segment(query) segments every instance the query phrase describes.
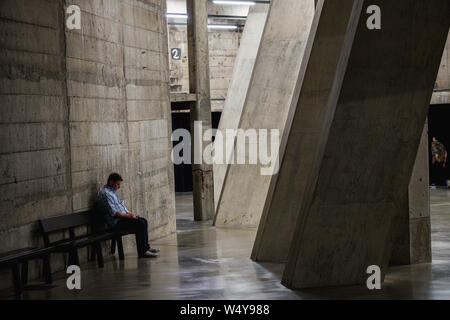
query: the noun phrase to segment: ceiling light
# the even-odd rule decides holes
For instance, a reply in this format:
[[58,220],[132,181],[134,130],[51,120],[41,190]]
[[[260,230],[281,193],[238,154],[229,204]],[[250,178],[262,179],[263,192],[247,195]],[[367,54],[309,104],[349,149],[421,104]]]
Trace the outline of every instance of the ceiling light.
[[236,25],[208,25],[208,28],[213,29],[221,29],[234,30],[238,28]]
[[255,2],[251,1],[242,1],[224,0],[213,0],[213,3],[216,4],[233,5],[255,5]]
[[168,18],[185,19],[189,18],[187,14],[179,13],[167,13],[166,16]]

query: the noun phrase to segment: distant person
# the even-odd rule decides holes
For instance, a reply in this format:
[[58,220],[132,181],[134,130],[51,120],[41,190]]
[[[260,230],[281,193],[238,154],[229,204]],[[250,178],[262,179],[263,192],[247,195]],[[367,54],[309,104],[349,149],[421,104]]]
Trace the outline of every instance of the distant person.
[[446,173],[445,175],[446,170],[447,152],[445,147],[442,143],[438,141],[436,137],[433,137],[431,146],[432,162],[432,168],[433,174],[432,187],[436,184],[441,185],[439,184],[447,185],[448,183]]
[[157,257],[160,250],[156,248],[151,248],[148,242],[148,224],[146,219],[138,216],[128,211],[123,202],[119,201],[117,193],[123,180],[121,176],[117,173],[113,173],[108,177],[107,184],[102,189],[99,194],[99,204],[107,208],[105,219],[108,226],[118,231],[127,231],[135,234],[136,240],[136,244],[139,258],[146,258]]

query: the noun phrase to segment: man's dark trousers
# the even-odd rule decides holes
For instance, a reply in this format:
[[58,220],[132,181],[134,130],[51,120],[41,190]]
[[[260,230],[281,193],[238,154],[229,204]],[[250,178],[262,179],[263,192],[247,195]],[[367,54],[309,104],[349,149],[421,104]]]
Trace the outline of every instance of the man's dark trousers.
[[135,234],[136,240],[136,244],[139,257],[143,256],[146,251],[150,249],[150,246],[148,242],[148,224],[146,219],[141,217],[136,218],[138,219],[130,218],[120,218],[115,227],[119,231],[125,231],[130,232]]

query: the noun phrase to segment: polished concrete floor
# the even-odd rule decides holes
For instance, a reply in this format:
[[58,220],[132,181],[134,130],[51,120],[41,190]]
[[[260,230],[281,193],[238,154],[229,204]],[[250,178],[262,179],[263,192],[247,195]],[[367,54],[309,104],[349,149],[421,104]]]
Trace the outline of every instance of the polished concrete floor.
[[[107,257],[104,269],[98,269],[93,262],[82,265],[81,290],[69,291],[66,287],[66,274],[62,272],[55,274],[54,284],[50,287],[38,286],[31,290],[25,291],[21,298],[26,299],[243,299],[436,299],[450,299],[450,191],[442,189],[431,190],[433,263],[391,268],[381,290],[371,291],[362,286],[313,289],[298,291],[289,290],[280,284],[283,265],[276,264],[256,263],[249,259],[256,230],[241,230],[215,229],[209,223],[192,221],[192,197],[188,194],[177,195],[177,233],[153,242],[152,245],[161,248],[160,257],[153,259],[137,259],[133,253],[127,253],[125,261],[120,261],[115,257]],[[2,300],[15,298],[10,293],[0,293]]]

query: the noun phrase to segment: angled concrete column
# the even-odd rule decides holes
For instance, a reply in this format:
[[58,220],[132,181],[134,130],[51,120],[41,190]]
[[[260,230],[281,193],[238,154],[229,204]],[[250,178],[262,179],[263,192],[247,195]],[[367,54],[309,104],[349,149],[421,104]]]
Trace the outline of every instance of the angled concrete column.
[[390,265],[402,265],[431,262],[432,258],[431,245],[430,206],[429,185],[429,159],[428,136],[428,123],[426,122],[422,135],[420,143],[408,188],[408,192],[399,201],[399,210],[393,234],[393,248],[390,261]]
[[441,64],[439,72],[436,81],[436,85],[434,89],[434,92],[431,103],[432,105],[437,104],[450,104],[450,31],[447,38],[446,48],[445,47]]
[[[294,93],[302,59],[313,18],[315,9],[314,0],[272,0],[259,51],[248,92],[239,128],[243,130],[254,129],[279,129],[281,135],[286,122],[289,108],[293,101]],[[228,166],[221,195],[219,200],[215,222],[216,226],[254,227],[258,225],[262,212],[271,177],[260,174],[263,166],[259,164],[233,164]],[[250,144],[247,138],[244,146],[249,150]]]
[[[226,147],[226,129],[237,129],[240,121],[251,78],[253,71],[269,7],[267,4],[256,4],[250,8],[241,40],[238,53],[236,57],[233,73],[224,107],[218,128],[224,135],[223,139],[219,142],[216,136],[215,145],[217,149],[219,145]],[[218,201],[220,196],[227,167],[227,161],[222,161],[213,165],[214,175],[214,193],[215,207],[217,208]],[[222,155],[226,156],[224,149]],[[231,137],[232,141],[235,138]]]
[[259,226],[251,259],[259,261],[286,262],[297,216],[307,186],[307,181],[313,165],[321,130],[323,126],[328,101],[337,71],[340,56],[349,24],[353,26],[357,23],[362,7],[362,1],[348,0],[341,1],[319,1],[298,82],[298,88],[297,103],[291,106],[290,114],[282,140],[280,153],[283,153],[279,174],[272,179]]
[[[380,266],[383,281],[391,254],[391,237],[398,211],[397,201],[407,191],[430,101],[450,22],[450,2],[446,0],[427,1],[417,0],[364,0],[363,11],[350,52],[347,68],[336,81],[331,98],[319,144],[319,151],[308,182],[309,187],[300,210],[282,282],[290,288],[301,288],[340,285],[364,284],[368,278],[367,267],[371,265]],[[365,11],[371,4],[381,7],[382,30],[368,30],[366,23],[369,16]]]
[[[196,102],[191,105],[191,131],[193,135],[192,142],[192,155],[194,155],[197,145],[202,138],[205,131],[211,128],[210,76],[209,67],[209,57],[208,36],[207,23],[208,25],[207,8],[207,0],[187,0],[187,12],[189,17],[187,25],[188,37],[189,73],[190,93],[196,94]],[[201,164],[193,162],[192,168],[193,178],[193,187],[194,219],[198,221],[213,219],[214,215],[214,187],[212,165],[205,164],[202,160]],[[194,121],[202,121],[202,125],[203,131],[199,133],[202,137],[194,137]],[[204,149],[209,143],[203,143],[201,150],[202,156]]]

